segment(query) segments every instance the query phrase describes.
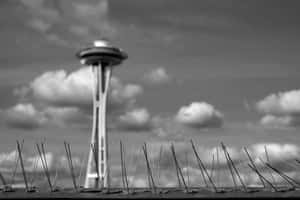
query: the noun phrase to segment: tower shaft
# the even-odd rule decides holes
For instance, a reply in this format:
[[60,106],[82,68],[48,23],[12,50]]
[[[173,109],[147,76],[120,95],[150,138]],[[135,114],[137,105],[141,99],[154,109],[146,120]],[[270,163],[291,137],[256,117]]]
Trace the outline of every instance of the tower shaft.
[[109,175],[108,152],[108,139],[106,129],[106,111],[107,97],[112,67],[103,63],[99,63],[99,65],[93,66],[91,67],[94,78],[93,97],[93,123],[91,143],[90,147],[86,176],[84,188],[92,187],[97,188],[109,187]]

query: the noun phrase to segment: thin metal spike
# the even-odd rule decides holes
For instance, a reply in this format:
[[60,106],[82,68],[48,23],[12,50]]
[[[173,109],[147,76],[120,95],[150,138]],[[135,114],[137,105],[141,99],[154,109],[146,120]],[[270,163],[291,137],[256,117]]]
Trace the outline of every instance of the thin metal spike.
[[189,169],[189,162],[188,157],[188,153],[186,150],[185,154],[186,164],[186,169],[187,181],[187,185],[189,188],[190,184]]
[[278,190],[274,185],[263,176],[260,174],[260,172],[251,165],[248,163],[248,166],[259,176],[266,182],[277,192]]
[[295,188],[296,186],[294,185],[300,185],[300,183],[299,183],[295,180],[290,177],[276,168],[271,165],[271,164],[264,162],[260,159],[263,164],[274,171],[280,176],[288,182],[291,186]]
[[123,157],[122,146],[122,142],[120,139],[120,152],[121,166],[121,175],[122,179],[123,189],[125,189],[125,183],[124,174]]
[[247,187],[244,183],[241,177],[240,176],[239,172],[236,167],[227,150],[225,149],[227,153],[227,155],[230,161],[232,166],[233,166],[233,168],[235,171],[239,179],[239,180],[243,187],[246,193],[248,191]]
[[7,186],[7,183],[4,177],[0,171],[0,178],[4,187]]
[[219,166],[220,168],[219,164],[220,166],[219,153],[219,147],[218,146],[216,147],[217,151],[216,149],[217,157],[217,166],[216,170],[217,176],[217,186],[220,187],[220,179],[219,174],[220,176],[220,171],[218,170],[220,170]]
[[41,157],[44,161],[44,164],[46,176],[48,180],[49,186],[51,191],[53,191],[53,189],[50,175],[48,166],[46,156],[45,150],[44,143],[41,143],[41,148],[42,152]]
[[[244,147],[244,150],[251,164],[254,168],[255,170],[259,172],[259,171],[250,155],[246,147]],[[257,174],[260,180],[263,185],[264,189],[266,187],[265,182],[264,182],[262,177]]]
[[26,190],[29,191],[28,183],[25,170],[22,156],[21,148],[18,139],[17,141],[17,147],[19,155],[20,163],[21,167],[24,180],[25,184]]
[[194,147],[193,142],[191,139],[190,141],[192,145],[193,150],[196,157],[197,163],[199,168],[204,182],[206,187],[209,187],[205,177],[201,163],[198,158],[197,152],[195,148]]
[[71,152],[70,149],[70,145],[65,142],[64,143],[67,156],[69,162],[67,163],[69,163],[69,167],[73,183],[74,188],[77,192],[77,187],[76,180],[74,174],[72,162]]
[[51,182],[49,182],[47,171],[46,167],[45,166],[44,160],[41,148],[39,145],[40,144],[36,144],[37,149],[40,157],[41,163],[42,161],[42,166],[46,177],[50,188],[51,191],[52,189]]
[[156,193],[156,188],[154,180],[152,175],[152,171],[150,165],[149,158],[148,160],[147,146],[145,142],[144,144],[144,153],[145,157],[148,170],[149,177],[151,181],[152,188],[154,193]]
[[35,170],[36,172],[38,158],[36,158],[34,162],[33,175],[33,176],[30,182],[30,185],[33,186],[36,176]]
[[158,167],[157,165],[158,177],[158,182],[160,183],[161,168],[161,162],[163,151],[163,145],[161,145],[159,154]]
[[193,140],[190,140],[192,147],[198,162],[203,169],[211,184],[215,192],[219,192],[218,191],[214,183],[210,177],[206,169],[206,168],[203,163],[199,156],[197,151],[193,142]]
[[221,142],[221,146],[223,150],[225,158],[226,158],[226,162],[232,177],[233,182],[236,189],[237,189],[237,185],[234,175],[232,167],[229,160],[226,152],[226,148],[224,144],[222,143],[224,142]]
[[227,150],[227,149],[224,143],[223,144],[225,152],[226,150],[227,157],[229,160],[231,164],[231,165],[233,168],[238,177],[239,180],[243,187],[245,192],[249,191],[247,189],[247,187],[244,183],[239,173],[239,172],[236,167],[232,159],[231,158],[231,157],[228,151]]
[[177,159],[176,152],[175,154],[175,149],[173,144],[171,144],[171,148],[173,155],[174,161],[177,168],[180,176],[181,176],[181,179],[185,188],[185,191],[188,192],[189,192],[189,190],[186,184],[181,168]]
[[214,172],[214,168],[215,162],[214,153],[212,156],[212,163],[210,176],[213,180]]
[[[270,163],[270,160],[269,155],[267,150],[267,146],[265,145],[264,144],[264,148],[267,162]],[[273,175],[272,171],[270,171],[270,174],[274,185],[276,185],[276,181]]]
[[[15,164],[15,168],[14,168],[11,180],[11,185],[15,184],[14,183],[17,170],[19,162],[19,157],[20,156],[16,155]],[[21,152],[23,150],[24,138],[21,143]],[[18,149],[16,144],[16,153],[18,153]]]
[[56,165],[55,174],[53,184],[53,185],[54,190],[57,186],[58,170],[58,165]]
[[123,158],[124,175],[124,178],[127,191],[127,193],[131,192],[129,190],[129,186],[127,174],[126,162],[125,155],[125,147],[123,145],[122,143],[122,151],[124,160]]
[[80,168],[79,175],[77,179],[78,179],[78,183],[80,187],[82,180],[82,173],[84,166],[84,165],[86,162],[86,157],[88,157],[84,155],[86,154],[82,154],[81,158],[82,156],[82,162],[80,166]]

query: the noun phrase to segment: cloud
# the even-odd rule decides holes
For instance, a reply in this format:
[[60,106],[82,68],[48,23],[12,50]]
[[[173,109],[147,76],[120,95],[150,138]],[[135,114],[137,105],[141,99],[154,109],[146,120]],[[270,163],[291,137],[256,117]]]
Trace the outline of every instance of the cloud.
[[151,117],[147,109],[145,108],[136,108],[132,110],[127,112],[119,117],[120,126],[122,129],[129,130],[139,131],[143,130],[147,130],[151,128]]
[[59,126],[64,126],[68,125],[69,126],[86,124],[86,122],[90,120],[88,115],[82,112],[79,108],[73,107],[47,107],[43,108],[43,107],[37,109],[33,104],[24,104],[20,103],[1,112],[4,116],[6,124],[10,127],[15,128],[26,130],[31,130],[36,129],[42,127],[46,125],[53,124]]
[[260,100],[257,104],[257,109],[261,112],[266,114],[279,115],[287,115],[300,114],[300,90],[290,90],[292,91],[280,92],[276,94],[271,94],[266,97],[262,100]]
[[287,160],[291,160],[300,156],[300,150],[298,146],[292,144],[288,144],[268,143],[258,143],[260,144],[256,144],[252,145],[251,150],[251,152],[256,159],[257,159],[260,157],[266,160],[265,147],[266,147],[269,157],[272,162],[283,162]]
[[87,123],[87,122],[91,120],[89,115],[81,111],[79,108],[75,107],[46,107],[43,112],[48,119],[48,120],[55,124],[62,126],[79,125],[83,125]]
[[300,90],[290,90],[292,91],[280,92],[276,94],[271,94],[256,103],[256,107],[258,111],[264,114],[264,115],[260,121],[261,124],[267,127],[277,128],[286,127],[292,127],[300,125]]
[[32,104],[18,104],[13,107],[10,108],[5,111],[4,112],[6,118],[6,122],[10,127],[30,130],[35,129],[43,125],[47,120],[43,114],[43,113],[37,110],[36,109]]
[[146,83],[151,84],[164,84],[170,81],[171,79],[169,75],[163,67],[158,67],[160,68],[153,69],[145,74],[143,78],[144,79]]
[[[69,73],[64,70],[48,71],[38,76],[27,85],[14,89],[14,94],[19,97],[21,102],[33,102],[28,106],[21,104],[15,108],[10,108],[4,113],[9,125],[13,127],[32,129],[41,127],[46,124],[62,126],[68,125],[86,127],[87,122],[91,120],[93,84],[93,75],[90,67],[85,67]],[[143,93],[143,87],[139,85],[131,83],[126,84],[117,78],[112,76],[110,83],[110,87],[108,95],[109,100],[107,106],[109,117],[114,118],[125,112],[126,114],[119,119],[123,128],[132,129],[134,126],[136,130],[146,128],[148,122],[144,124],[134,124],[139,122],[137,118],[133,119],[137,113],[141,114],[139,109],[137,109],[135,103],[138,96]],[[17,112],[27,112],[30,114],[13,114]],[[24,106],[29,108],[25,110]],[[133,113],[129,113],[130,109]],[[148,111],[143,113],[147,114]],[[141,117],[147,117],[146,115]]]
[[76,12],[79,18],[80,17],[86,18],[89,17],[105,17],[108,13],[108,2],[106,1],[99,1],[95,4],[89,4],[85,2],[83,4],[82,0],[80,3],[74,4],[74,7]]
[[51,28],[51,24],[47,23],[47,22],[40,19],[33,19],[28,22],[29,26],[30,26],[38,31],[42,32],[46,32],[47,31]]
[[55,105],[77,105],[88,104],[91,102],[92,90],[92,73],[89,73],[89,68],[83,68],[79,70],[69,74],[69,76],[65,70],[50,71],[44,73],[36,78],[31,82],[29,87],[35,98],[42,101]]
[[[65,70],[50,71],[44,73],[33,80],[26,89],[22,88],[22,91],[26,91],[27,95],[32,95],[34,99],[52,106],[61,107],[75,107],[84,108],[91,107],[92,101],[93,75],[89,67],[85,67],[73,72],[68,74]],[[109,96],[108,109],[111,110],[123,109],[131,106],[135,103],[137,96],[143,92],[143,88],[139,85],[130,83],[129,84],[125,84],[116,77],[112,77],[110,84]],[[24,92],[21,94],[24,96]]]
[[300,124],[300,118],[296,118],[292,116],[278,116],[270,115],[266,115],[261,118],[260,123],[266,127],[275,128],[289,127],[294,126],[298,126],[296,125]]
[[181,123],[188,126],[200,128],[219,127],[221,127],[223,122],[223,115],[220,111],[216,110],[213,106],[205,102],[192,102],[190,105],[181,107],[175,117],[176,120]]
[[113,36],[116,34],[116,30],[109,20],[108,16],[109,10],[109,3],[105,0],[90,1],[84,2],[79,0],[75,0],[71,3],[52,0],[21,0],[21,5],[28,11],[29,17],[27,25],[37,31],[41,32],[46,38],[48,40],[59,45],[68,46],[73,46],[77,47],[81,44],[86,42],[92,38],[96,38],[99,34],[103,36]]

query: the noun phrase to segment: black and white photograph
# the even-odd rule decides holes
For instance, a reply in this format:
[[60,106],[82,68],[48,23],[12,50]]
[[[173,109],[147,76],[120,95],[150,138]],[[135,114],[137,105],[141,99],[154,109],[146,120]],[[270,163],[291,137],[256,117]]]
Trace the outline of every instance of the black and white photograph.
[[300,198],[300,0],[0,0],[0,199],[23,198],[91,198],[96,199],[119,198],[187,198],[191,199],[222,198]]

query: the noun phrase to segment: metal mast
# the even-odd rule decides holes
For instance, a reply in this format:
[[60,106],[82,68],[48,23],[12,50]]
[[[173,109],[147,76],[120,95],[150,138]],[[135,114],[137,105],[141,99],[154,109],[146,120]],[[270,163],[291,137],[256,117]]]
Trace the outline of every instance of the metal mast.
[[[94,188],[109,188],[109,166],[108,162],[109,158],[108,149],[108,140],[106,128],[106,114],[107,98],[112,69],[112,66],[120,64],[128,56],[121,50],[111,45],[106,41],[101,40],[99,41],[95,41],[93,46],[82,50],[77,55],[83,65],[91,66],[94,81],[93,90],[93,124],[91,142],[92,146],[94,146],[94,153],[90,147],[87,167],[85,183],[84,187],[87,188],[93,184]],[[93,154],[96,153],[96,159],[93,159]]]

